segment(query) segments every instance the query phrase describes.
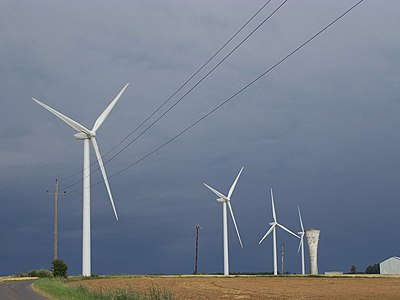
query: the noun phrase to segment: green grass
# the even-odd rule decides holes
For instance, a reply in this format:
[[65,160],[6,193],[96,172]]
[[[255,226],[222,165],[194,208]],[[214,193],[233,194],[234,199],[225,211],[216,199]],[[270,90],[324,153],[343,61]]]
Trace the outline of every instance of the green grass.
[[105,300],[173,300],[174,298],[170,292],[166,290],[161,290],[156,287],[151,288],[147,293],[140,293],[130,289],[121,289],[109,290],[98,293],[91,292],[90,290],[81,285],[77,286],[70,286],[66,284],[68,280],[56,279],[42,279],[37,281],[33,285],[34,289],[51,298],[57,300],[90,300],[94,299]]

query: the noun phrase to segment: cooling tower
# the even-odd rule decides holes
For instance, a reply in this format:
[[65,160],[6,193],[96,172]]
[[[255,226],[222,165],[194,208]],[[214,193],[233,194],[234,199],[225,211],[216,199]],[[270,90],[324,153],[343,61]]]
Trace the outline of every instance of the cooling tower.
[[318,273],[317,255],[318,249],[318,245],[320,230],[314,229],[308,229],[310,230],[306,230],[305,234],[306,236],[308,245],[310,262],[310,274],[315,275],[319,274]]

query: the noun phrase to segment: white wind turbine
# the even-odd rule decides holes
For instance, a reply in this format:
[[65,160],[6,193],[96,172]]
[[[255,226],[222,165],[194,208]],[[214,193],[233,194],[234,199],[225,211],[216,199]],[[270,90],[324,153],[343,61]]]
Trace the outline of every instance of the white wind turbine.
[[110,200],[117,221],[118,217],[111,192],[104,166],[96,139],[96,132],[103,123],[129,84],[126,84],[125,86],[97,119],[91,131],[82,125],[57,111],[36,99],[32,98],[32,99],[41,106],[55,115],[78,132],[74,135],[77,140],[83,140],[84,144],[83,167],[83,222],[82,245],[82,276],[91,276],[91,254],[90,221],[90,145],[89,141],[91,141],[97,158],[98,162]]
[[229,275],[229,266],[228,245],[228,235],[227,212],[227,206],[229,207],[230,213],[235,227],[239,242],[243,249],[243,245],[241,239],[235,219],[233,211],[230,203],[231,197],[240,176],[242,172],[244,167],[242,167],[240,171],[230,189],[227,196],[226,196],[208,185],[204,182],[203,184],[219,197],[217,201],[222,203],[223,207],[223,238],[224,260],[224,275]]
[[276,234],[276,226],[277,226],[298,238],[300,238],[300,237],[282,225],[277,222],[273,194],[272,189],[272,187],[270,191],[271,195],[272,208],[273,218],[273,222],[272,222],[268,224],[272,226],[269,229],[259,242],[260,245],[266,237],[272,232],[273,232],[273,248],[274,268],[274,275],[277,275],[277,255]]
[[301,249],[302,270],[302,274],[305,275],[305,266],[304,249],[304,238],[305,232],[303,224],[301,214],[300,209],[298,206],[298,211],[301,228],[301,231],[297,233],[300,234],[300,242],[298,250],[299,253]]

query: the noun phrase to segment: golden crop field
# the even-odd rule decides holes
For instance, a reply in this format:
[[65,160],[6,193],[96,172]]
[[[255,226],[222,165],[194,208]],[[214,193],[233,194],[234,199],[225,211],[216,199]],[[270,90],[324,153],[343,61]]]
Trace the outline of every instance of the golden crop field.
[[128,278],[114,278],[77,281],[71,283],[72,285],[81,284],[93,290],[124,289],[130,288],[139,291],[145,292],[154,287],[168,290],[178,299],[294,299],[400,299],[400,277],[381,276],[371,277],[332,277],[326,276],[314,277],[286,276],[282,277],[264,276],[235,276],[231,277],[217,276],[135,276]]

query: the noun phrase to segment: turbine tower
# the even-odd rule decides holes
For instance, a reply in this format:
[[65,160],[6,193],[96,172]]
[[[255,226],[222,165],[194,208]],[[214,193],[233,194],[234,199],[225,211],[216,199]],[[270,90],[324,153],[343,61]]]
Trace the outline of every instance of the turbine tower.
[[297,233],[300,235],[300,241],[298,251],[299,253],[301,249],[301,257],[302,271],[302,275],[305,275],[305,265],[304,248],[304,238],[305,232],[303,224],[301,214],[300,209],[298,206],[298,211],[301,228],[301,231]]
[[32,97],[32,99],[41,106],[55,115],[78,132],[74,135],[77,140],[83,140],[84,145],[83,166],[83,222],[82,245],[82,276],[91,276],[91,253],[90,220],[90,142],[91,140],[98,162],[104,181],[116,220],[118,221],[118,217],[109,185],[104,166],[96,139],[96,132],[103,123],[129,84],[129,82],[119,93],[97,119],[91,131],[77,122],[59,112],[36,99]]
[[272,232],[273,234],[273,249],[274,269],[274,275],[278,275],[277,256],[276,232],[276,226],[277,226],[289,233],[298,238],[300,238],[300,237],[288,229],[284,226],[277,222],[273,195],[272,188],[271,188],[270,192],[271,196],[272,210],[273,218],[273,222],[270,222],[269,225],[272,225],[259,242],[260,245],[266,237]]
[[228,243],[228,236],[227,213],[227,205],[229,208],[231,217],[234,224],[237,236],[242,249],[243,245],[241,239],[235,219],[233,211],[230,203],[231,197],[240,176],[242,172],[244,167],[242,167],[240,171],[232,185],[229,191],[227,196],[226,196],[205,183],[202,183],[215,194],[218,196],[217,201],[222,203],[223,207],[223,239],[224,261],[224,275],[229,275],[229,264]]

